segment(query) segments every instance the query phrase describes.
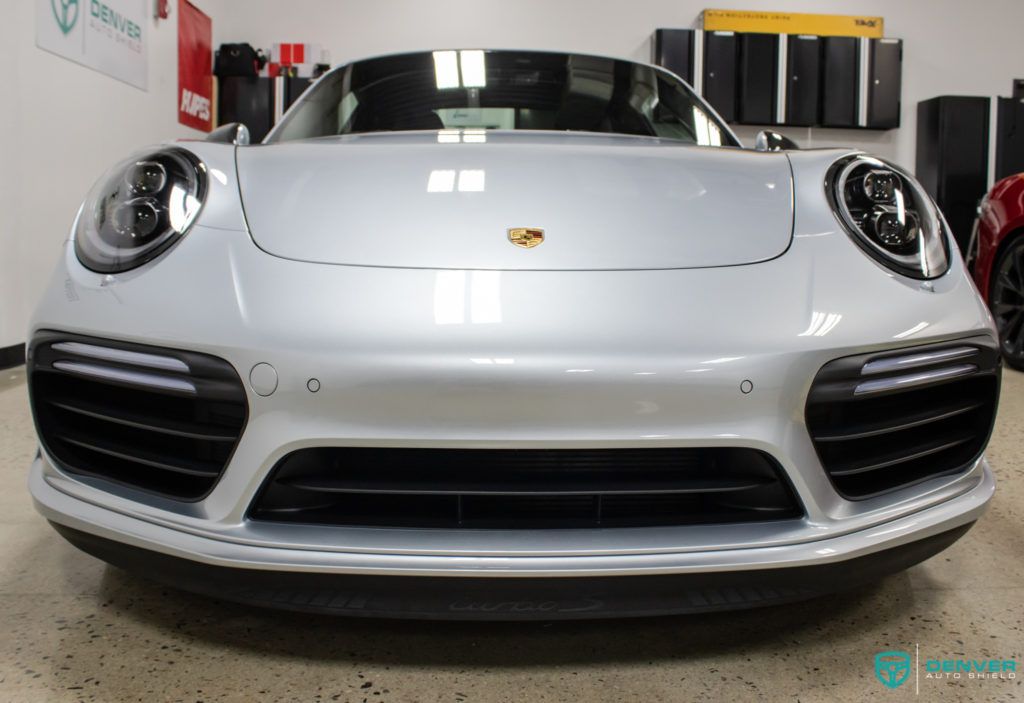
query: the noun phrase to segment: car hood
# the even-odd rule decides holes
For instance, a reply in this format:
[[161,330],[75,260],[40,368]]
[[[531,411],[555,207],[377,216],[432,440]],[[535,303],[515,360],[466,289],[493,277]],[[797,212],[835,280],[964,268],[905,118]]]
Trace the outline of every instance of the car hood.
[[[244,211],[254,242],[268,253],[290,259],[337,264],[396,267],[525,270],[599,270],[700,268],[753,263],[778,257],[790,245],[793,222],[793,188],[787,156],[727,148],[712,149],[650,138],[576,134],[444,131],[340,137],[239,148],[236,155]],[[520,227],[542,228],[544,243],[530,249],[512,245],[506,230]]]

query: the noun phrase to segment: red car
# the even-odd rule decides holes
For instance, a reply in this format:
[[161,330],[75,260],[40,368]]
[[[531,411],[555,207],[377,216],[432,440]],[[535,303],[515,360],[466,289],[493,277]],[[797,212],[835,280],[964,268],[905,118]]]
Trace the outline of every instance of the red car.
[[1003,355],[1009,365],[1024,371],[1024,174],[1018,174],[999,181],[982,201],[968,251],[968,262],[976,284],[992,310],[1000,335]]

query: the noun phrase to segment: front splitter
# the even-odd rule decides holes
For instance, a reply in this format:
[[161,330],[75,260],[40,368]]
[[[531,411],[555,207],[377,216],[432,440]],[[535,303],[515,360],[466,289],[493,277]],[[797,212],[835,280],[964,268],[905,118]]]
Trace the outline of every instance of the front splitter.
[[808,566],[724,572],[641,576],[500,579],[471,577],[390,576],[281,572],[210,565],[131,546],[54,523],[54,528],[76,547],[115,566],[181,589],[219,598],[264,607],[347,616],[463,620],[538,620],[636,617],[743,609],[808,599],[858,587],[926,560],[951,545],[973,526],[973,522],[948,531],[890,549],[843,561]]

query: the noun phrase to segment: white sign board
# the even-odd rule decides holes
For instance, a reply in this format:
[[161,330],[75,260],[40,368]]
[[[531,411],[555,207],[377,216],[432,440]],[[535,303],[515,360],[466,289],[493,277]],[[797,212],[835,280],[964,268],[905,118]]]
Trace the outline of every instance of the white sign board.
[[36,42],[39,47],[147,91],[148,73],[147,0],[36,0]]

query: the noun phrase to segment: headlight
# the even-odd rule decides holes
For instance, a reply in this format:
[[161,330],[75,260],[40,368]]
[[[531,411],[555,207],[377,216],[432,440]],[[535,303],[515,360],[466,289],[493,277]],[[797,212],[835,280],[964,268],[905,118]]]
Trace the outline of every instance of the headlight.
[[205,166],[190,152],[174,147],[132,158],[117,165],[98,182],[85,201],[75,233],[75,251],[82,264],[92,270],[105,273],[121,272],[137,267],[161,254],[180,240],[197,217],[206,196],[207,180]]
[[857,155],[840,160],[830,170],[826,190],[835,210],[855,241],[870,255],[892,270],[913,278],[930,279],[943,275],[949,268],[950,256],[942,218],[932,200],[913,177],[894,166],[874,158]]

